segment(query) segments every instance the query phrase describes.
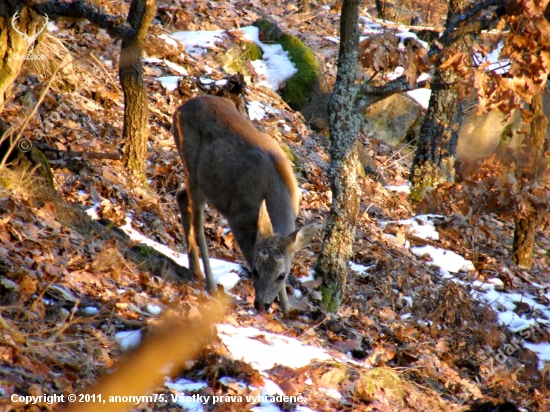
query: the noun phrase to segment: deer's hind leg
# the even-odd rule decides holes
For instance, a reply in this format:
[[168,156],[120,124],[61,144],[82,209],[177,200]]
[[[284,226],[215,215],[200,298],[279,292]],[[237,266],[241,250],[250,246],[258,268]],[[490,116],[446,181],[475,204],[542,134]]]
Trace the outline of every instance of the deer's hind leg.
[[190,198],[188,188],[184,187],[177,192],[176,197],[177,202],[180,212],[182,225],[184,229],[189,261],[189,268],[194,276],[199,279],[202,278],[202,272],[200,268],[198,254],[199,250],[202,259],[205,272],[205,281],[207,290],[211,293],[215,291],[215,286],[210,266],[204,232],[204,210],[205,202],[204,195],[200,192],[194,192]]

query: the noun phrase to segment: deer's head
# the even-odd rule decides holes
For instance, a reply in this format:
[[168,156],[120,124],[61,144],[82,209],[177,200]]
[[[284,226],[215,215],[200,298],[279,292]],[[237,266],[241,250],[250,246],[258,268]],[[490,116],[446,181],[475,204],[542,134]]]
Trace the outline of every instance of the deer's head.
[[[310,223],[286,236],[282,236],[274,232],[264,201],[262,201],[259,214],[257,235],[252,272],[252,278],[255,291],[255,298],[254,307],[259,311],[267,310],[286,284],[286,280],[290,272],[292,260],[296,252],[308,244],[318,226],[316,222]],[[281,302],[284,306],[286,303]]]

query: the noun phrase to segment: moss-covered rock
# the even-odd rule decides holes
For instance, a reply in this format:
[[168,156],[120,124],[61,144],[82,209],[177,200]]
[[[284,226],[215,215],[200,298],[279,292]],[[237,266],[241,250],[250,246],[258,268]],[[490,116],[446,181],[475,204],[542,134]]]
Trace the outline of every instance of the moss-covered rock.
[[260,18],[252,24],[260,29],[260,40],[265,43],[279,43],[279,39],[284,35],[284,33],[273,20],[266,18]]
[[314,52],[296,36],[285,34],[271,19],[261,18],[253,24],[260,29],[260,39],[266,43],[279,43],[288,54],[290,59],[298,70],[296,74],[287,80],[285,85],[280,91],[282,98],[288,103],[290,107],[301,112],[304,117],[314,129],[322,131],[328,129],[328,119],[327,108],[330,95],[330,89],[326,81],[322,67]]
[[281,91],[281,95],[289,104],[294,110],[301,110],[306,104],[310,95],[314,92],[315,87],[320,70],[320,65],[312,50],[308,47],[298,38],[292,35],[283,35],[280,39],[280,43],[285,51],[288,53],[290,59],[297,68],[298,72],[286,81],[286,85]]
[[360,376],[360,377],[356,384],[356,395],[361,399],[370,401],[376,393],[382,390],[386,397],[404,406],[404,392],[401,380],[397,374],[390,369],[380,368],[373,368]]

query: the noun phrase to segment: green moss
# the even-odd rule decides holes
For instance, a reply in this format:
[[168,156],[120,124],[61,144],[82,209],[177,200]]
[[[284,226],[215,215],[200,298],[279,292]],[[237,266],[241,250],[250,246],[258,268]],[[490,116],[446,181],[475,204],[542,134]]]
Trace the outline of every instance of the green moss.
[[144,245],[137,245],[138,250],[140,255],[147,257],[156,256],[157,254],[157,252],[152,248],[148,246]]
[[294,167],[298,167],[298,160],[295,154],[292,150],[287,144],[283,142],[279,142],[279,145],[283,152],[286,158],[292,163]]
[[358,382],[356,384],[356,395],[361,399],[369,399],[379,391],[382,390],[388,398],[401,405],[404,405],[404,392],[402,382],[398,375],[393,370],[382,368],[374,368],[360,375]]
[[443,159],[441,163],[442,167],[440,167],[428,161],[415,169],[415,172],[411,182],[411,187],[409,199],[414,204],[418,204],[423,196],[424,192],[429,191],[439,186],[439,184],[452,180],[445,171],[447,165],[451,163],[451,160],[447,160]]
[[295,36],[289,35],[283,35],[279,41],[284,50],[288,53],[291,60],[298,70],[296,74],[286,81],[286,85],[281,94],[284,100],[288,102],[291,107],[296,110],[300,109],[307,101],[308,96],[314,91],[315,86],[320,69],[319,63],[313,51]]
[[55,186],[53,173],[51,169],[51,166],[49,161],[44,154],[44,153],[35,147],[32,147],[30,153],[30,157],[33,162],[38,165],[42,166],[38,172],[45,178],[48,185],[55,191]]
[[242,44],[242,53],[243,57],[250,61],[252,61],[262,59],[263,55],[263,51],[261,49],[256,43],[250,42],[246,42]]
[[322,301],[329,312],[336,312],[339,306],[337,301],[333,298],[334,294],[333,293],[326,285],[322,284],[319,288],[320,293],[321,291],[322,297]]

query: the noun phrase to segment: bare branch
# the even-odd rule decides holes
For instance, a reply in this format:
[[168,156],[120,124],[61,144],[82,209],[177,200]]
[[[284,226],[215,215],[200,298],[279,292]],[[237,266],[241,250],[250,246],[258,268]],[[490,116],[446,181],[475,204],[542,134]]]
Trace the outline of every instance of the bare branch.
[[[447,25],[446,29],[437,42],[433,42],[428,54],[431,57],[442,51],[441,49],[458,40],[468,34],[473,33],[478,33],[482,30],[486,30],[497,20],[505,14],[505,8],[501,0],[485,0],[463,13],[456,15]],[[490,13],[472,22],[471,24],[460,27],[458,26],[469,19],[493,6],[498,6]]]
[[461,23],[469,19],[479,13],[493,6],[498,5],[502,5],[502,0],[487,0],[475,5],[470,9],[462,13],[455,16],[449,24],[447,25],[444,35],[458,27]]
[[90,0],[75,0],[68,2],[63,2],[52,0],[22,0],[22,4],[30,8],[41,15],[46,15],[51,19],[61,18],[66,17],[80,19],[86,19],[95,25],[104,29],[112,36],[116,37],[129,41],[135,38],[136,32],[126,20],[125,16],[115,16],[107,13]]
[[404,75],[381,86],[373,86],[367,83],[359,86],[359,90],[355,105],[358,111],[362,112],[371,105],[394,94],[402,93],[420,88],[424,88],[429,83],[425,81],[416,82],[412,87]]

